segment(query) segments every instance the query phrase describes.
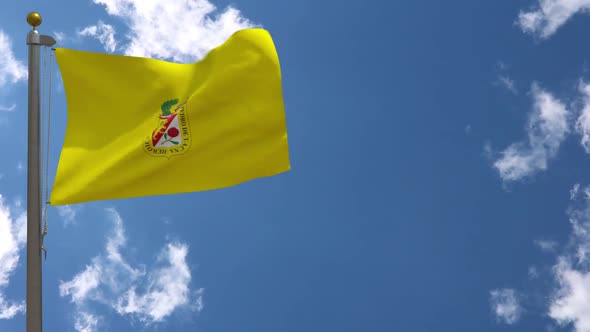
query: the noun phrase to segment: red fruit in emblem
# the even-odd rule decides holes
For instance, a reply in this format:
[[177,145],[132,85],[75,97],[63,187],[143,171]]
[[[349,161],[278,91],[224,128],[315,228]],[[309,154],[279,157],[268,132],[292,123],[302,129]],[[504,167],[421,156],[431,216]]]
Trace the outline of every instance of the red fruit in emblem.
[[179,131],[178,129],[173,127],[173,128],[168,129],[167,134],[169,135],[167,136],[173,137],[177,137],[179,135]]

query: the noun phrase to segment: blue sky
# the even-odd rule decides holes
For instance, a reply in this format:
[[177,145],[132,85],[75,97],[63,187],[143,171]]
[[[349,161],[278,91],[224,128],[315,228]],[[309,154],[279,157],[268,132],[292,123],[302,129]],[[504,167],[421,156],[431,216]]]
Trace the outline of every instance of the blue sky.
[[[61,47],[100,52],[145,56],[182,62],[195,61],[238,29],[261,25],[273,35],[281,63],[292,170],[280,175],[208,192],[96,202],[49,209],[48,259],[43,263],[44,321],[46,331],[485,331],[590,331],[590,172],[590,84],[586,33],[590,27],[590,0],[442,1],[205,1],[84,0],[0,4],[0,247],[0,331],[24,331],[25,265],[27,82],[26,14],[33,9],[44,15],[40,31],[57,37]],[[54,65],[49,184],[53,181],[66,124],[66,103],[58,68]]]

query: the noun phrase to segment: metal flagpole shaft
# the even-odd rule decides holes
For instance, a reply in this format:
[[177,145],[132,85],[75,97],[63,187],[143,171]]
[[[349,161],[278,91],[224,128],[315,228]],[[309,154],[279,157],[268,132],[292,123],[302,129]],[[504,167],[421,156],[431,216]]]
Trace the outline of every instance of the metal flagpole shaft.
[[39,95],[40,85],[40,46],[51,46],[55,44],[55,40],[49,36],[40,35],[36,28],[42,21],[40,13],[32,12],[27,15],[27,22],[34,28],[27,34],[27,43],[29,47],[28,66],[28,151],[27,174],[27,269],[26,292],[26,332],[42,332],[42,297],[41,252],[41,209],[40,148],[40,99]]

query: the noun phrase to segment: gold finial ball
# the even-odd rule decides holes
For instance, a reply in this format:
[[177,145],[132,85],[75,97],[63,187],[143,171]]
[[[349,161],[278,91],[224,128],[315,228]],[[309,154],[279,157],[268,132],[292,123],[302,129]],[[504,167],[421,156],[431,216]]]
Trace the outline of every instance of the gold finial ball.
[[30,12],[27,16],[27,21],[31,26],[36,27],[40,25],[42,21],[42,19],[41,15],[37,12]]

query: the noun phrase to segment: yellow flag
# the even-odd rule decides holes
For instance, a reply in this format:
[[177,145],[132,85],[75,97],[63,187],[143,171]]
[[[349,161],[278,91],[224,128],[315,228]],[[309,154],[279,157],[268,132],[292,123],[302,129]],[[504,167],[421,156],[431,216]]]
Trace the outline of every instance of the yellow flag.
[[223,188],[254,179],[279,174],[290,169],[287,137],[279,61],[271,36],[264,29],[245,29],[235,33],[222,45],[209,52],[203,60],[190,64],[180,64],[145,58],[86,52],[57,48],[56,56],[63,80],[68,108],[68,119],[65,138],[50,199],[52,206],[100,200],[190,192]]

